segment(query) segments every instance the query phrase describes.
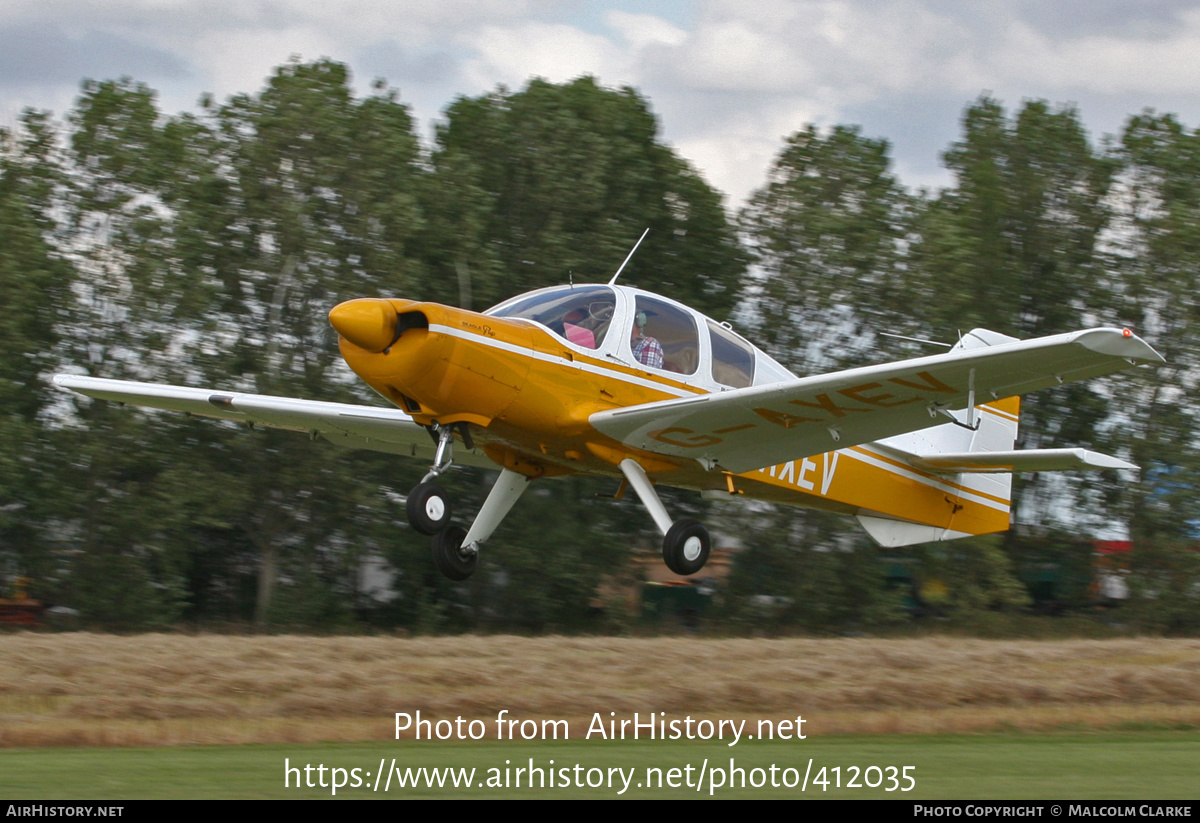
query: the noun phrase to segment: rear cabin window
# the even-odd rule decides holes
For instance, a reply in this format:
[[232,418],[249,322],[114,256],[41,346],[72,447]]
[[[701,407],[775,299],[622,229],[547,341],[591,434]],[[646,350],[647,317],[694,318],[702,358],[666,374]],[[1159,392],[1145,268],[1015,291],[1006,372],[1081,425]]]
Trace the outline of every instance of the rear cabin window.
[[734,388],[743,388],[753,385],[755,357],[753,349],[748,343],[726,328],[709,320],[708,325],[712,347],[712,376],[715,382]]
[[[635,360],[643,365],[683,375],[694,375],[699,367],[698,329],[691,314],[665,302],[639,294],[637,298],[633,329],[630,344]],[[661,358],[656,352],[654,342],[661,351]],[[643,343],[641,338],[649,338],[651,342]]]

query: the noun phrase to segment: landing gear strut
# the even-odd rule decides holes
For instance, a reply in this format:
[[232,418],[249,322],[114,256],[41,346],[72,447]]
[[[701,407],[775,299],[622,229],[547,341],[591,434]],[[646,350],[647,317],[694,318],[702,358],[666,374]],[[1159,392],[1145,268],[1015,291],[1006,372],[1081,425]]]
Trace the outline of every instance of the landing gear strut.
[[[438,440],[434,466],[408,496],[406,507],[410,524],[419,532],[433,536],[432,556],[435,565],[442,574],[455,581],[466,580],[477,567],[480,546],[490,537],[511,508],[527,488],[529,478],[508,469],[503,470],[468,531],[459,526],[451,525],[451,505],[446,492],[434,480],[453,464],[453,426],[435,425],[432,430]],[[470,436],[464,425],[461,432],[467,447],[471,447]]]
[[664,534],[663,549],[664,562],[672,572],[682,576],[689,576],[698,573],[707,562],[711,549],[711,539],[706,528],[696,520],[688,518],[672,521],[642,467],[633,460],[627,458],[620,463],[620,469],[651,515],[660,531]]
[[528,477],[504,468],[468,531],[459,526],[449,526],[434,537],[432,553],[435,566],[448,578],[458,581],[466,580],[475,570],[481,545],[490,537],[508,512],[528,486]]
[[434,536],[432,551],[435,566],[447,577],[456,581],[465,580],[473,573],[477,565],[480,547],[492,534],[511,508],[527,488],[529,478],[504,468],[468,531],[456,525],[448,526]]
[[410,525],[420,533],[428,535],[436,535],[443,531],[450,523],[452,510],[448,496],[443,488],[433,481],[453,464],[453,427],[434,424],[433,430],[438,442],[433,466],[423,479],[408,495],[406,510]]

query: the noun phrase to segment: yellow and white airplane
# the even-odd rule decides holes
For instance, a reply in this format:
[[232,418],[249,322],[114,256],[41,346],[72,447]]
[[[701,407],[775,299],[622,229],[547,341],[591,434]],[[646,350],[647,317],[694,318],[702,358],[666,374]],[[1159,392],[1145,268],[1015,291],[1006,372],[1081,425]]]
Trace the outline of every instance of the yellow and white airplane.
[[[1134,469],[1129,462],[1080,449],[1014,450],[1021,394],[1163,360],[1151,347],[1128,330],[1099,328],[1024,341],[976,328],[945,354],[798,378],[729,328],[673,300],[614,282],[606,284],[558,286],[521,295],[482,313],[403,299],[356,299],[338,305],[329,313],[347,363],[365,382],[397,408],[360,406],[58,374],[56,384],[95,398],[301,431],[343,446],[376,450],[431,461],[431,470],[407,497],[408,516],[415,529],[433,536],[433,559],[444,575],[461,581],[473,573],[482,546],[533,479],[576,474],[610,475],[621,480],[618,497],[632,487],[664,536],[663,556],[667,566],[680,576],[698,573],[710,554],[710,537],[703,524],[691,519],[673,520],[654,489],[656,483],[699,490],[704,496],[738,496],[853,514],[878,543],[895,546],[1003,531],[1009,527],[1011,472],[1089,468]],[[436,480],[453,462],[501,469],[499,477],[469,529],[451,524],[451,502]]]

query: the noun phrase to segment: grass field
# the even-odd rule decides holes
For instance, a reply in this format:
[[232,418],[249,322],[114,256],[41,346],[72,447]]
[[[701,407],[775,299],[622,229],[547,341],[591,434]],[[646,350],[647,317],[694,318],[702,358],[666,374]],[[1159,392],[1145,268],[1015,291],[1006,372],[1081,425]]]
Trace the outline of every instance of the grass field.
[[[284,787],[284,763],[344,768],[340,797],[542,795],[615,797],[624,780],[632,781],[622,796],[795,796],[962,798],[1194,799],[1200,792],[1200,641],[1158,639],[994,641],[955,638],[734,640],[467,636],[438,638],[37,634],[0,634],[0,796],[34,798],[269,797],[332,796],[331,787]],[[673,741],[583,739],[594,719],[632,719],[633,714],[745,724],[743,732],[803,716],[805,740]],[[400,768],[475,768],[473,788],[373,788],[381,759]],[[432,721],[479,720],[477,741],[396,740],[394,714],[419,712]],[[530,761],[543,770],[582,766],[569,782],[605,774],[603,787],[514,788],[512,771]],[[496,740],[496,715],[520,721],[563,720],[570,740]],[[911,792],[883,791],[907,765],[916,787]],[[678,786],[638,788],[650,767]],[[751,785],[730,787],[730,757]],[[501,787],[477,786],[498,768]],[[798,783],[807,775],[807,790],[770,783]],[[698,794],[694,785],[702,768],[707,777]]]

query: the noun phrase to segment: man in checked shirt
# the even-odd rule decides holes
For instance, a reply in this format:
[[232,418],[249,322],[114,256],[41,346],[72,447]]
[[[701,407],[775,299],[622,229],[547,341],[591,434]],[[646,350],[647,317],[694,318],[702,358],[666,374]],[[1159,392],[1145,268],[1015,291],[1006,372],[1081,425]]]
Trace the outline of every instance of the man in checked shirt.
[[631,339],[633,354],[636,360],[646,366],[659,369],[664,368],[664,355],[662,347],[656,338],[647,335],[643,332],[647,321],[647,316],[645,312],[638,312],[635,316]]

